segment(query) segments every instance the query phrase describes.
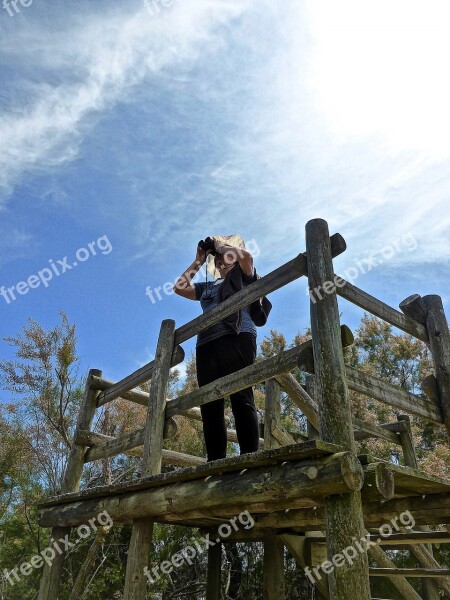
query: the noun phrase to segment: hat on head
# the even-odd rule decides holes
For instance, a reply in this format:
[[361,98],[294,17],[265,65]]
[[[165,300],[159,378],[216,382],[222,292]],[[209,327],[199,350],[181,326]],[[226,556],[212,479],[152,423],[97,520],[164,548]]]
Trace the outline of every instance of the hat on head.
[[[221,235],[214,235],[210,237],[221,244],[223,244],[237,248],[245,249],[245,243],[241,235],[237,234],[225,236]],[[206,267],[211,276],[215,279],[219,278],[220,274],[219,270],[215,267],[214,260],[215,256],[210,253],[207,257]]]

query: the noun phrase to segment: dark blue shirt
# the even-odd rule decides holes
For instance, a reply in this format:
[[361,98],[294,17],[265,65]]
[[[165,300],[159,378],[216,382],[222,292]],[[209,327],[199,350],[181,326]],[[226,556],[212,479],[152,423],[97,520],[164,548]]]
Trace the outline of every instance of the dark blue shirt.
[[[219,304],[218,299],[218,290],[224,278],[219,278],[214,281],[202,282],[197,282],[193,284],[196,291],[196,300],[199,300],[204,313],[211,310]],[[231,329],[224,324],[222,320],[207,329],[200,332],[197,336],[197,340],[196,347],[213,339],[232,333]],[[245,332],[252,333],[256,339],[257,334],[256,327],[251,318],[248,307],[241,309],[242,313],[242,326],[240,332]],[[242,272],[242,278],[243,286],[248,285],[254,281],[254,275],[248,276]]]

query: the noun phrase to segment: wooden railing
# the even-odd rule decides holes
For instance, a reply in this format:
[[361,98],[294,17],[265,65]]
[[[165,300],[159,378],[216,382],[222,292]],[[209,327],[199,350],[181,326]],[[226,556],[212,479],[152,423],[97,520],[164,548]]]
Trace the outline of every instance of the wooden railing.
[[[177,328],[171,318],[162,322],[154,360],[117,382],[108,381],[102,377],[102,372],[94,369],[90,371],[61,491],[62,494],[79,490],[83,464],[123,453],[142,456],[142,478],[160,473],[162,463],[184,466],[200,465],[206,459],[163,449],[163,440],[176,432],[175,414],[201,421],[200,406],[253,385],[265,382],[266,400],[264,419],[264,437],[260,446],[268,449],[294,443],[303,438],[316,436],[354,452],[355,441],[372,437],[383,439],[402,447],[406,465],[415,463],[409,418],[403,415],[396,422],[377,425],[364,423],[352,417],[348,397],[348,388],[405,412],[445,426],[450,434],[450,337],[440,298],[436,296],[413,296],[402,302],[398,311],[334,274],[332,260],[346,249],[345,241],[339,233],[330,237],[325,221],[315,220],[308,223],[306,229],[307,251],[242,289],[210,311]],[[317,286],[330,291],[310,303],[312,339],[273,357],[262,360],[172,400],[167,400],[167,386],[170,369],[183,361],[185,355],[181,344],[229,315],[302,276],[308,276],[310,290]],[[423,383],[425,397],[410,393],[380,379],[344,364],[342,349],[354,342],[349,327],[340,326],[336,294],[427,344],[431,351],[435,370]],[[145,427],[117,438],[101,435],[91,431],[95,410],[120,397],[148,408]],[[124,599],[140,598],[145,587],[143,572],[148,554],[153,524],[147,520],[135,520],[127,567]],[[285,431],[280,424],[279,393],[285,391],[308,419],[308,432],[295,434]],[[45,568],[39,600],[54,598],[48,592],[56,583],[63,563],[57,558],[52,568]],[[360,495],[346,494],[342,506],[334,505],[330,513],[347,510],[361,517]],[[330,530],[336,548],[361,530],[356,520],[346,533]],[[314,375],[306,388],[290,372],[297,367]],[[343,574],[343,590],[362,583],[359,569],[355,581]],[[150,380],[150,393],[134,389]],[[274,560],[279,557],[277,541],[268,539],[274,546]],[[236,432],[228,429],[228,440],[237,441]]]

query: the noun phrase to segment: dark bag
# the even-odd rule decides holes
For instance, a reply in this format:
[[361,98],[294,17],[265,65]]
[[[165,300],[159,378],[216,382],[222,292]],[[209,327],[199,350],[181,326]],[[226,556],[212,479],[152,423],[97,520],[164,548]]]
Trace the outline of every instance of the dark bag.
[[[225,300],[243,288],[242,273],[239,262],[237,262],[227,274],[219,287],[218,298],[219,303]],[[249,305],[249,313],[255,325],[259,327],[266,324],[272,305],[266,296],[256,300]],[[237,312],[230,315],[222,320],[225,324],[229,326],[234,333],[239,334],[242,324],[242,311],[238,310]],[[256,269],[254,269],[254,273],[253,282],[261,277],[256,273]]]

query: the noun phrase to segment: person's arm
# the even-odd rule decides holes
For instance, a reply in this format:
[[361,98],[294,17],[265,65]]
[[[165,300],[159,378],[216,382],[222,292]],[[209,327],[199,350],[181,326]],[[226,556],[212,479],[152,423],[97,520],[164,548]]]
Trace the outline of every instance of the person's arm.
[[234,259],[239,261],[242,270],[244,274],[251,277],[254,273],[253,257],[251,253],[244,249],[221,244],[215,240],[215,245],[216,251],[220,254],[226,254]]
[[192,279],[204,263],[206,261],[206,257],[210,252],[205,253],[200,247],[197,247],[196,259],[189,266],[180,276],[176,281],[173,287],[175,293],[181,296],[192,300],[196,300],[196,292],[195,287],[191,282]]

